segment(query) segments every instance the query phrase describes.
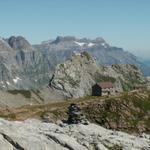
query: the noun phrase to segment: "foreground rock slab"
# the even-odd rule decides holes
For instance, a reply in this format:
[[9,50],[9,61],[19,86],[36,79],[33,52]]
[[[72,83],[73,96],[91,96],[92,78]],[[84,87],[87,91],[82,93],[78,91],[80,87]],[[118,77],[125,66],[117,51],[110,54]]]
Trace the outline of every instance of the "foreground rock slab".
[[118,147],[124,150],[142,150],[140,149],[149,150],[150,148],[150,135],[144,134],[140,137],[131,135],[121,132],[108,130],[104,128],[94,124],[85,125],[81,124],[77,124],[69,125],[61,123],[60,124],[46,123],[41,122],[37,120],[28,120],[21,122],[16,121],[12,122],[4,120],[5,119],[0,119],[0,150],[56,150],[108,150],[113,147]]

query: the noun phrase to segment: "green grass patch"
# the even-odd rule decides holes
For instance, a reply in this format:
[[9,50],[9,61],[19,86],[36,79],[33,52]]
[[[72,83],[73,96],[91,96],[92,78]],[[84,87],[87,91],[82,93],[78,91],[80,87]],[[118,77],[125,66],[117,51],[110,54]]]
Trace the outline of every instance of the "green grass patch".
[[82,55],[86,56],[87,59],[90,60],[92,59],[91,55],[89,53],[85,51],[81,53],[83,54]]
[[97,83],[100,82],[110,82],[115,83],[116,81],[116,79],[112,77],[108,76],[106,76],[102,75],[97,72],[95,74],[95,80]]

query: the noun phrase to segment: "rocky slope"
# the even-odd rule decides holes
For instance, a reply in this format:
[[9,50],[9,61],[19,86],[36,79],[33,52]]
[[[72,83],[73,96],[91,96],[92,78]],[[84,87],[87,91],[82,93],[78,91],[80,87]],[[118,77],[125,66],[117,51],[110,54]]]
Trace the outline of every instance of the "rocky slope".
[[26,105],[37,105],[49,103],[58,101],[62,101],[64,100],[64,96],[60,92],[52,90],[52,89],[45,87],[45,88],[38,90],[16,90],[0,91],[0,108],[4,108],[19,107]]
[[138,92],[140,91],[133,91],[135,92],[123,94],[122,96],[118,97],[114,97],[100,101],[91,101],[88,105],[83,108],[85,113],[87,117],[91,122],[96,123],[100,125],[109,129],[121,130],[122,131],[138,133],[144,133],[142,132],[150,133],[150,115],[149,117],[150,109],[150,98],[149,91],[145,92],[144,91]]
[[111,149],[120,150],[131,150],[135,149],[137,150],[146,149],[150,149],[150,136],[146,134],[142,134],[140,137],[131,135],[121,132],[108,130],[104,128],[94,124],[84,125],[80,124],[74,125],[69,125],[61,123],[56,124],[50,123],[43,123],[37,120],[27,120],[23,122],[16,121],[12,122],[0,119],[0,146],[1,150],[12,150],[16,149],[21,150],[35,150],[33,149],[40,150],[113,150]]
[[114,65],[106,67],[100,66],[97,65],[95,59],[90,56],[87,52],[83,52],[81,53],[75,54],[71,59],[62,64],[57,65],[56,69],[52,78],[50,82],[50,87],[58,91],[61,91],[64,96],[68,98],[68,97],[72,98],[70,97],[76,98],[85,96],[93,94],[92,93],[92,86],[96,83],[102,81],[109,81],[113,82],[116,87],[117,90],[120,91],[125,90],[129,90],[133,89],[136,85],[145,83],[145,79],[143,75],[139,70],[138,68],[133,65]]
[[50,82],[50,87],[57,90],[61,90],[66,97],[82,97],[90,94],[91,85],[92,85],[95,83],[94,78],[94,76],[98,69],[98,67],[95,62],[95,60],[87,53],[86,52],[76,55],[74,55],[71,59],[67,61],[63,64],[61,64],[57,66],[54,74],[53,77]]
[[148,76],[147,79],[150,84],[150,76]]
[[0,39],[0,88],[1,90],[14,89],[32,89],[37,88],[47,83],[51,74],[52,67],[50,62],[46,59],[42,53],[34,48],[32,46],[26,39],[20,36],[16,37],[11,37],[8,39]]
[[147,83],[149,90],[150,88],[150,76],[148,76],[147,79]]
[[105,67],[104,66],[102,70],[101,70],[105,76],[109,76],[115,78],[116,80],[116,82],[120,82],[122,86],[122,89],[125,91],[127,91],[131,89],[134,89],[134,87],[139,85],[147,83],[146,82],[146,80],[144,76],[143,75],[143,74],[136,66],[127,64],[125,65],[114,65]]

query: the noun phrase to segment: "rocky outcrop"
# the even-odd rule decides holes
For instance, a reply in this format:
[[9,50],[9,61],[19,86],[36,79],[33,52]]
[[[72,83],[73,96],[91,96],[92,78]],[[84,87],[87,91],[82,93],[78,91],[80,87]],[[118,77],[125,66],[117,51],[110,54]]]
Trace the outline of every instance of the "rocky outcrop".
[[150,76],[148,76],[147,79],[147,85],[150,90]]
[[14,50],[12,49],[11,48],[7,42],[1,38],[0,39],[0,52],[10,52]]
[[88,53],[84,52],[83,53],[76,55],[74,55],[71,59],[67,61],[63,64],[59,64],[56,68],[54,75],[51,81],[50,82],[50,87],[57,90],[61,90],[66,97],[82,97],[90,94],[91,90],[91,85],[95,83],[94,79],[94,75],[98,69],[97,65],[96,65],[95,61]]
[[[103,66],[103,70],[102,70],[105,76],[107,76],[115,78],[117,83],[119,83],[120,82],[122,86],[123,90],[128,91],[126,90],[134,89],[134,87],[138,85],[145,84],[146,82],[146,80],[142,72],[135,66],[130,64],[131,65],[127,64],[125,65],[121,64],[123,65],[117,64],[119,65],[115,65],[104,67]],[[118,86],[120,85],[115,85]]]
[[85,96],[93,94],[92,93],[92,87],[95,83],[103,81],[110,81],[114,83],[115,88],[119,91],[125,90],[129,90],[133,89],[135,85],[141,84],[145,83],[145,79],[143,75],[139,69],[133,65],[114,65],[105,67],[97,65],[95,59],[90,56],[87,52],[81,52],[83,53],[78,53],[73,55],[71,59],[62,64],[57,65],[56,69],[52,78],[50,81],[50,87],[55,90],[60,91],[63,93],[64,97],[68,97],[66,98],[72,97],[76,98]]
[[0,119],[0,146],[1,150],[12,150],[16,149],[23,150],[65,150],[101,150],[118,149],[127,150],[135,149],[139,150],[144,149],[150,149],[150,135],[144,134],[140,136],[136,136],[130,135],[126,133],[115,131],[108,130],[104,128],[94,124],[85,125],[81,124],[75,124],[69,125],[61,123],[62,124],[44,123],[37,120],[27,120],[22,122],[18,121],[12,122]]

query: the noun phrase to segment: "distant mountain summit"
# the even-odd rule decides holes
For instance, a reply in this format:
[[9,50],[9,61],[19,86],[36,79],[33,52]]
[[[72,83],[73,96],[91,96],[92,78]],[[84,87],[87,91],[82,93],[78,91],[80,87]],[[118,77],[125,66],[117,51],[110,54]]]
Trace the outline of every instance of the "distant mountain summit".
[[49,80],[52,68],[52,67],[49,62],[45,57],[43,53],[35,49],[24,37],[20,36],[14,37],[16,36],[13,36],[7,39],[0,39],[0,89],[2,90],[23,89],[34,89],[42,86],[47,84]]
[[8,43],[12,49],[17,50],[33,50],[33,47],[31,45],[24,37],[20,36],[14,37],[16,36],[13,36],[8,39]]
[[0,38],[0,52],[7,52],[12,51],[12,48],[10,46],[4,39]]

